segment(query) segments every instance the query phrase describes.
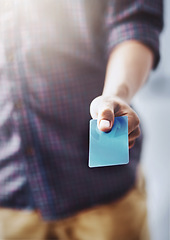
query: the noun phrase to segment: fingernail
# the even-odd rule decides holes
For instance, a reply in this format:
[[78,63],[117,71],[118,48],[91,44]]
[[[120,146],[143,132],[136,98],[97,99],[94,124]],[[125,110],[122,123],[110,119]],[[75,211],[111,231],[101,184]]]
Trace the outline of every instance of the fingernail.
[[101,120],[100,123],[100,128],[110,128],[110,121],[106,120]]

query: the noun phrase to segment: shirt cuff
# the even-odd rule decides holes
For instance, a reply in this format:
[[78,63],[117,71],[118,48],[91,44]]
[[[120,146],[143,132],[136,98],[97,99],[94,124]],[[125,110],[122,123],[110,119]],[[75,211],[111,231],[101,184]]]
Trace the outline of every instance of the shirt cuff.
[[120,25],[114,26],[114,29],[110,31],[108,35],[107,50],[106,55],[107,53],[107,58],[108,58],[113,49],[119,44],[125,41],[130,40],[136,40],[144,44],[150,48],[153,51],[154,55],[154,60],[153,69],[156,69],[160,60],[159,43],[159,31],[152,26],[152,27],[147,24],[141,23],[127,22],[129,23],[124,23]]

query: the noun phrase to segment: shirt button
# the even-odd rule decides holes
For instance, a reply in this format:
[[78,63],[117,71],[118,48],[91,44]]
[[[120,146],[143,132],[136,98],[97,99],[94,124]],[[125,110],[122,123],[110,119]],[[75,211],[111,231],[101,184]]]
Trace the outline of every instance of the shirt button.
[[35,151],[33,147],[28,146],[27,148],[26,146],[25,152],[26,156],[31,157],[35,155]]
[[15,109],[21,109],[23,106],[22,102],[23,101],[19,100],[15,103]]
[[10,52],[7,56],[8,63],[9,62],[13,62],[14,58],[14,55],[11,53]]

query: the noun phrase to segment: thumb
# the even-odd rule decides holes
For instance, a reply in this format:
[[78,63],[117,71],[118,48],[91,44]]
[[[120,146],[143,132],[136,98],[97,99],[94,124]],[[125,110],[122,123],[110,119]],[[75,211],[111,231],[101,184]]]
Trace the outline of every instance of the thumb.
[[112,129],[114,122],[114,112],[113,103],[106,101],[108,102],[103,101],[102,102],[98,107],[98,116],[97,123],[99,130],[106,132],[110,131]]

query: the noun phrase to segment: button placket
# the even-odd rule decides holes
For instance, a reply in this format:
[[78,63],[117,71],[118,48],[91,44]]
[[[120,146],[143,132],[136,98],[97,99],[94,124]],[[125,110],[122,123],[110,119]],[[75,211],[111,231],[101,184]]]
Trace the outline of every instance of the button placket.
[[25,153],[27,157],[33,157],[35,155],[35,151],[33,147],[31,146],[27,146],[25,149]]
[[23,108],[23,104],[21,100],[18,100],[15,104],[15,109],[20,110]]

